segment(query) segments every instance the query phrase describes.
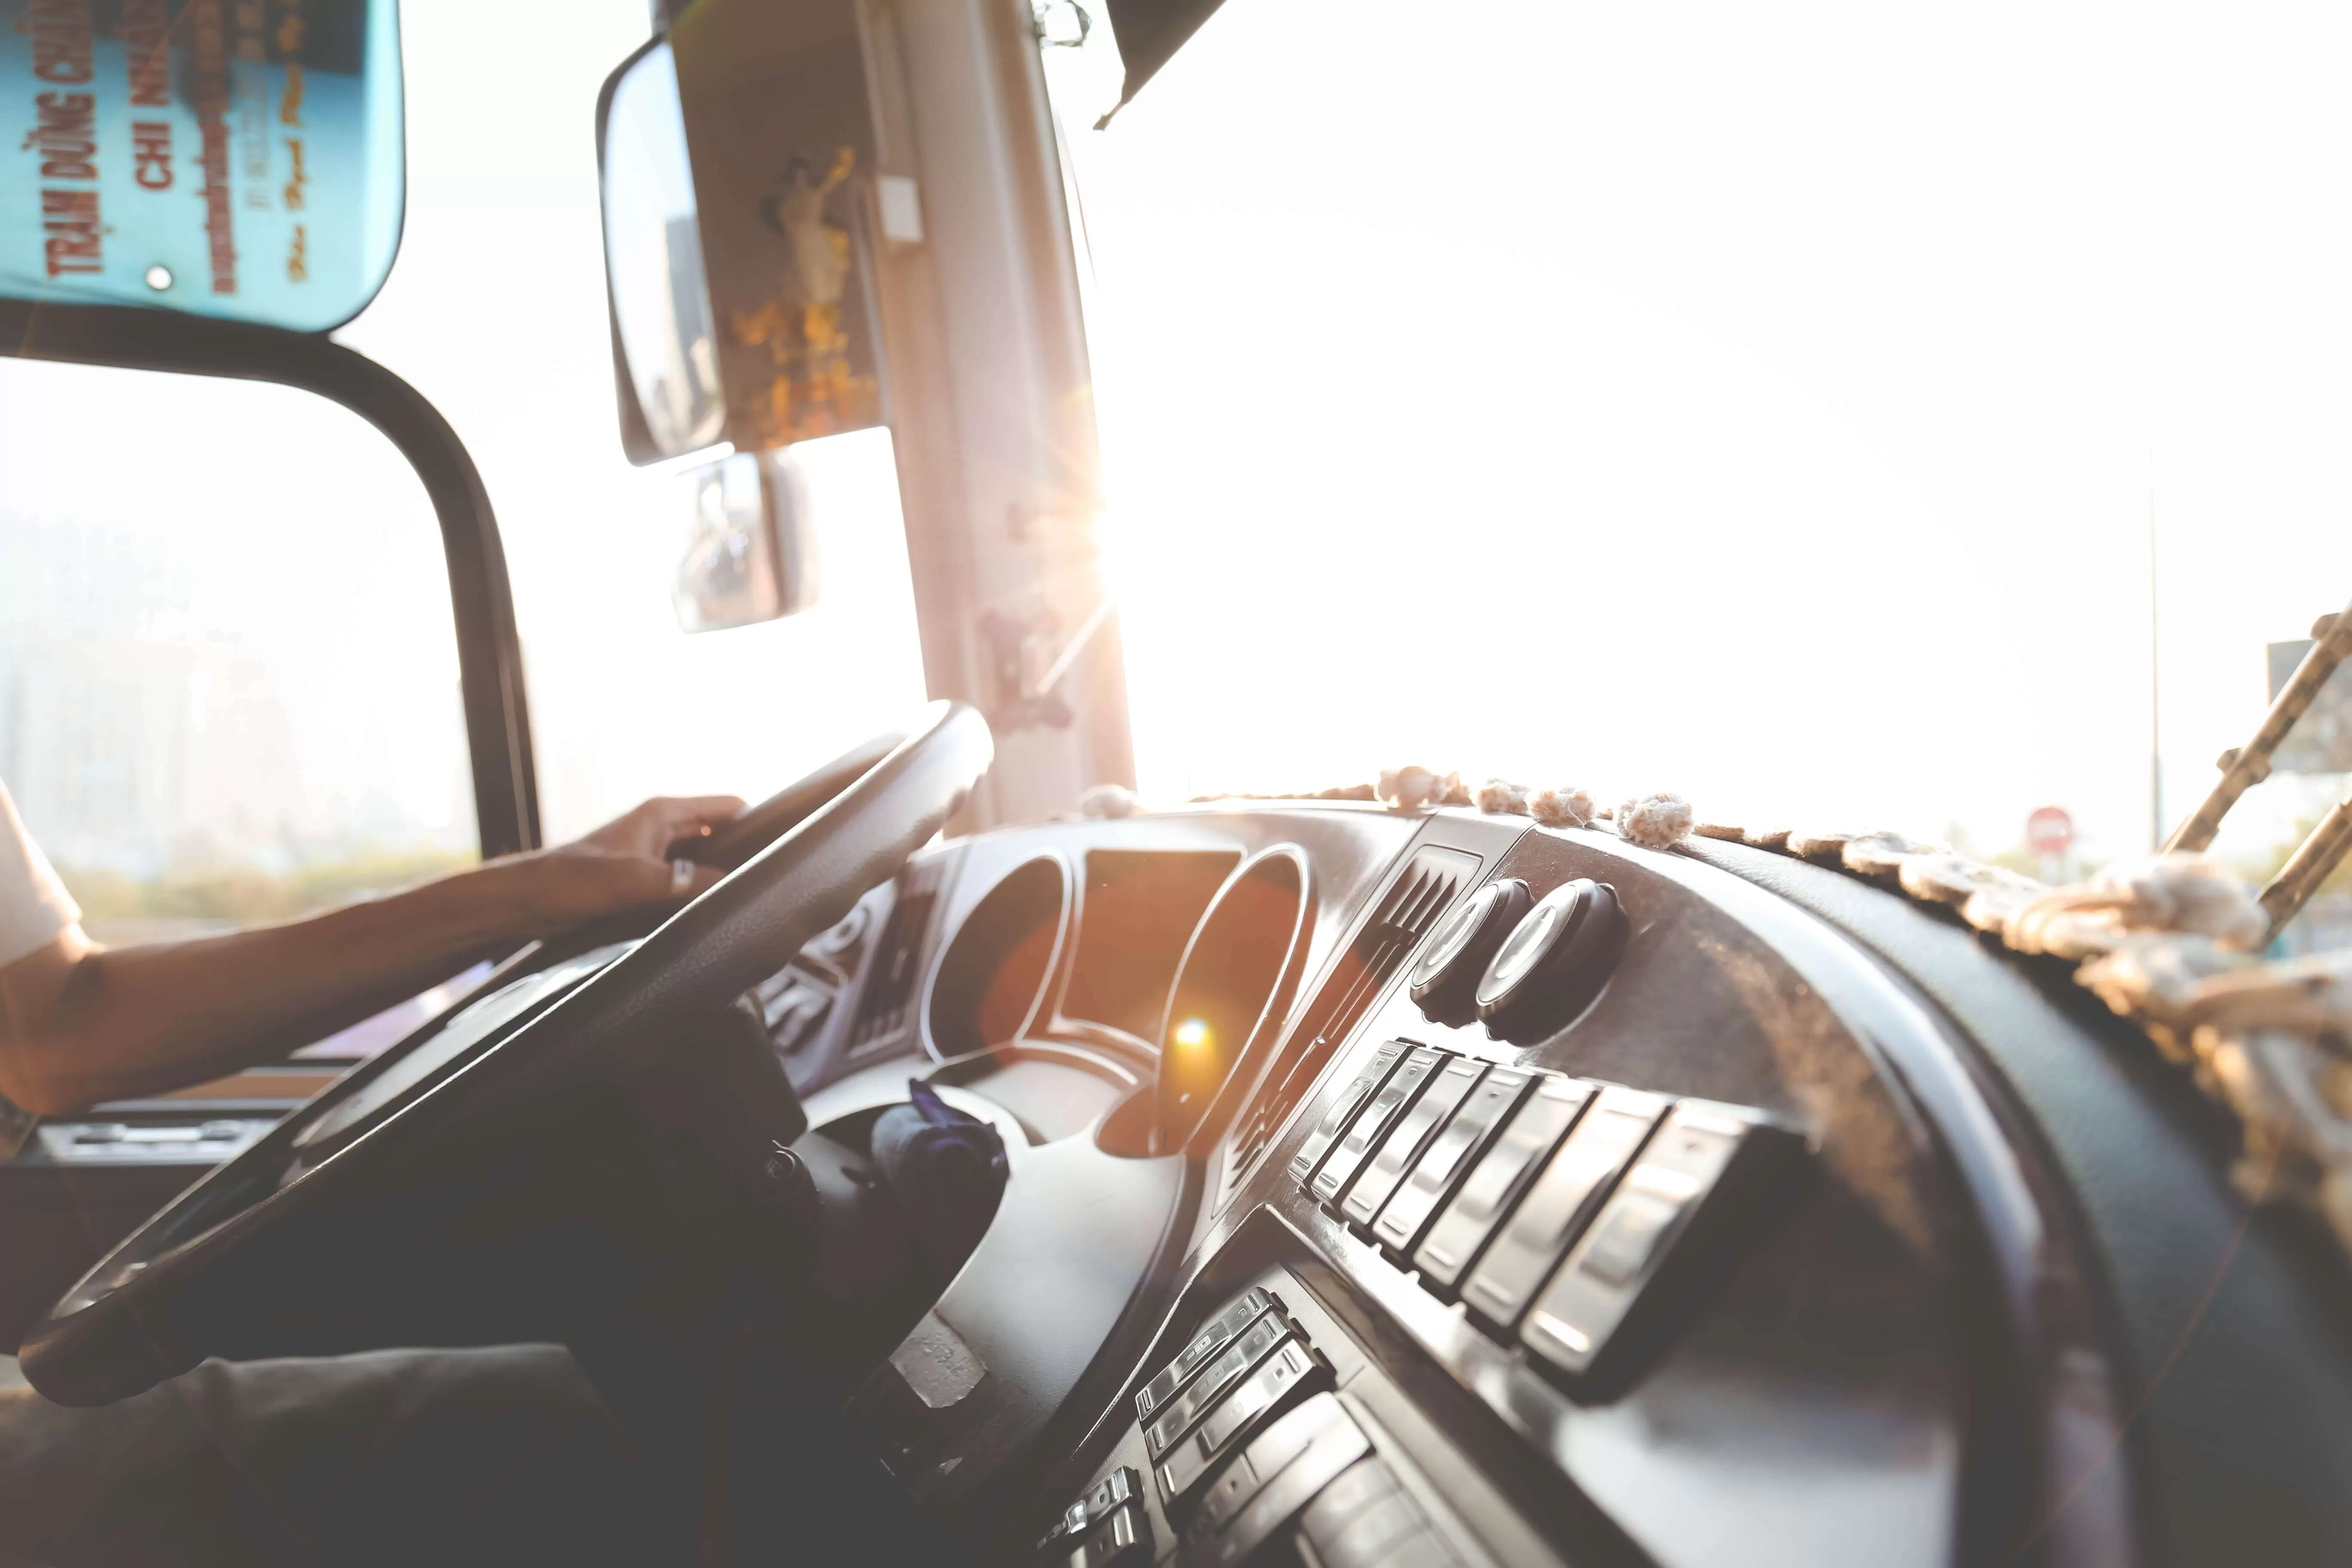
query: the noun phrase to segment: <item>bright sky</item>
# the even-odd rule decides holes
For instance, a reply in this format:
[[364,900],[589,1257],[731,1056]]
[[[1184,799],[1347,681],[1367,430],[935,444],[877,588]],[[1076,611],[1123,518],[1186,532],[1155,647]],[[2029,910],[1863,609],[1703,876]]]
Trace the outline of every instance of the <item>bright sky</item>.
[[[1956,821],[1987,851],[2016,843],[2032,807],[2067,805],[2101,857],[2144,846],[2148,826],[2148,518],[2158,539],[2168,813],[2182,815],[2265,707],[2263,648],[2352,596],[2352,211],[2337,199],[2352,140],[2352,11],[2319,6],[1463,5],[1234,0],[1079,159],[1104,307],[1092,323],[1147,780],[1178,785],[1331,777],[1391,756],[1693,796],[1704,812],[1941,831]],[[2258,842],[2288,802],[2242,807]]]
[[[1107,133],[1076,132],[1097,284],[1090,322],[1145,794],[1339,782],[1402,758],[1620,790],[1680,788],[1706,814],[1966,833],[1985,851],[2014,844],[2032,806],[2069,806],[2100,858],[2142,847],[2147,829],[2149,513],[2159,550],[2168,813],[2183,815],[2264,706],[2263,648],[2351,597],[2352,212],[2338,199],[2352,143],[2352,13],[2326,7],[1833,7],[1234,0]],[[885,437],[810,447],[826,599],[803,618],[695,638],[677,633],[666,595],[686,516],[684,480],[630,469],[615,435],[591,127],[597,84],[645,37],[645,0],[405,1],[411,185],[403,255],[383,296],[341,338],[417,384],[471,445],[501,516],[523,628],[550,830],[567,836],[655,790],[762,793],[919,700],[920,678]],[[367,431],[271,390],[163,384],[137,395],[161,431],[136,464],[93,418],[122,378],[0,363],[0,421],[41,438],[13,448],[0,509],[170,529],[239,566],[322,647],[337,625],[379,626],[363,653],[327,660],[355,708],[408,713],[455,686],[447,645],[398,628],[446,616],[423,495]],[[282,418],[271,491],[188,490],[184,479]],[[420,721],[413,795],[447,796],[450,734]],[[2259,843],[2320,786],[2267,785],[2237,836]]]

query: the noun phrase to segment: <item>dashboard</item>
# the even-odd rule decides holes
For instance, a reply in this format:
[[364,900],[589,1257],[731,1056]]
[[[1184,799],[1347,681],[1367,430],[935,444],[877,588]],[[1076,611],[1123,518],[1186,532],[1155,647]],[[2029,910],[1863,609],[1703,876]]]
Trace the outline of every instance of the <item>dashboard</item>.
[[[824,1373],[856,1442],[964,1560],[983,1563],[1271,1565],[2179,1563],[2352,1560],[2352,1290],[2340,1256],[2294,1214],[2249,1203],[2231,1181],[2236,1133],[2141,1037],[2052,967],[1987,946],[1958,921],[1858,877],[1738,844],[1698,839],[1664,850],[1463,808],[1409,812],[1349,802],[1252,802],[1011,828],[929,846],[746,996],[808,1114],[797,1149],[842,1202],[810,1282],[856,1324]],[[0,1222],[43,1256],[94,1247],[277,1121],[270,1102],[133,1103],[50,1126],[0,1173]],[[896,1264],[866,1141],[918,1079],[1003,1138],[1007,1175],[986,1234],[944,1273]],[[610,956],[584,942],[448,1017],[446,1054]],[[27,1274],[0,1301],[19,1317],[60,1288]],[[319,1121],[320,1157],[348,1130]]]
[[[2341,1273],[2231,1194],[2210,1131],[2136,1037],[2039,972],[1866,882],[1733,844],[1639,849],[1605,829],[1554,830],[1471,811],[1256,804],[1003,831],[928,850],[834,933],[835,980],[798,965],[832,1000],[779,1037],[817,1126],[903,1097],[909,1076],[950,1086],[1007,1129],[1011,1175],[993,1226],[932,1308],[849,1402],[852,1424],[924,1511],[981,1562],[1098,1563],[1910,1563],[2234,1560],[2252,1542],[2324,1556],[2351,1541],[2352,1393],[2337,1329]],[[2266,1436],[2214,1394],[2293,1414]],[[2271,1444],[2279,1468],[2258,1498],[2243,1479]],[[2225,1331],[2260,1321],[2258,1352]]]

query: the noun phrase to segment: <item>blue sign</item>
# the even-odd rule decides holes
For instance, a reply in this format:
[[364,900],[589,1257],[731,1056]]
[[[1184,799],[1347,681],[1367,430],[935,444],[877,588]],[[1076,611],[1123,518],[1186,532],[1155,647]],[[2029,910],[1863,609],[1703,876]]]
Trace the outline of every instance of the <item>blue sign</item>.
[[404,197],[397,0],[0,0],[0,295],[41,301],[152,306],[304,331],[327,331],[354,317],[380,289],[397,248]]

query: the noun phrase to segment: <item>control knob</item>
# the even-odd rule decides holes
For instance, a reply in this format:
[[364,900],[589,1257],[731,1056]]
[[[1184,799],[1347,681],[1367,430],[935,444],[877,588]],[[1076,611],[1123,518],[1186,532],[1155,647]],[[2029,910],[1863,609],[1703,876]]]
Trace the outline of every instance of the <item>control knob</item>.
[[1499,946],[1475,988],[1475,1014],[1494,1037],[1531,1045],[1569,1024],[1592,1002],[1607,981],[1624,948],[1629,925],[1613,886],[1579,878],[1554,889],[1532,906]]
[[1532,902],[1528,885],[1517,879],[1506,879],[1486,883],[1472,892],[1443,921],[1408,974],[1409,995],[1433,1023],[1458,1027],[1477,1021],[1476,986],[1498,948],[1527,913]]

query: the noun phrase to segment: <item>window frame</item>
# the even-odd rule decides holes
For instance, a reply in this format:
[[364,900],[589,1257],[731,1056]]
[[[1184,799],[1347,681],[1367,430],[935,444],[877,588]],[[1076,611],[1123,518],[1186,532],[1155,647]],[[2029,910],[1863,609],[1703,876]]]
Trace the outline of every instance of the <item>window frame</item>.
[[121,306],[68,305],[0,299],[0,357],[268,382],[316,394],[360,416],[389,439],[422,481],[439,524],[447,571],[480,852],[484,860],[541,846],[540,803],[520,641],[507,565],[492,505],[472,457],[447,421],[420,392],[388,368],[320,334]]

